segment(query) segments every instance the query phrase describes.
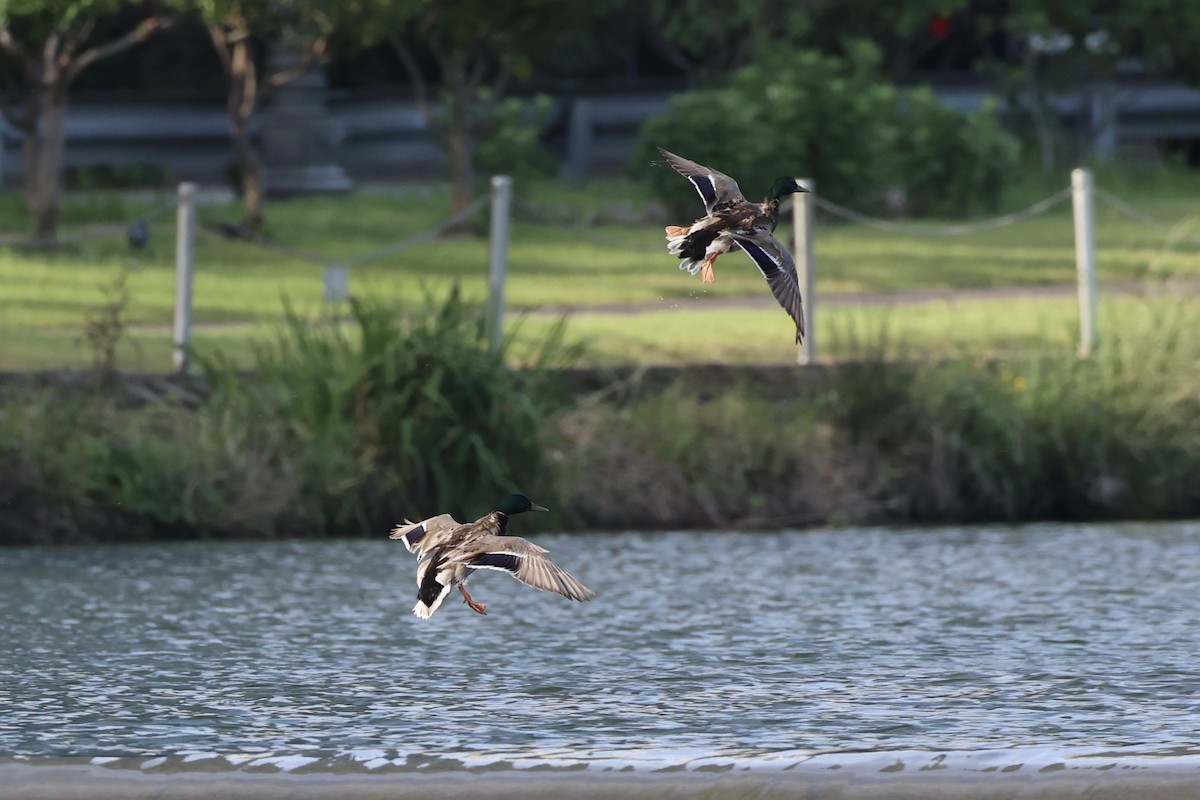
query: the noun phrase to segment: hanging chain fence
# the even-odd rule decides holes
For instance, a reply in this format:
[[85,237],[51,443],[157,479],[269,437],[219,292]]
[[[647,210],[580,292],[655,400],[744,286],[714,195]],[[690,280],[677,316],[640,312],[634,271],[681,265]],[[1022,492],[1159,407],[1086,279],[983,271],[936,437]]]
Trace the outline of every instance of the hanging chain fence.
[[1177,241],[1200,246],[1200,237],[1181,234],[1180,222],[1174,226],[1163,223],[1137,208],[1129,204],[1110,192],[1100,187],[1094,187],[1093,191],[1096,197],[1108,204],[1113,209],[1131,219],[1145,226],[1159,231]]
[[490,204],[490,197],[482,196],[472,201],[466,208],[435,226],[380,248],[348,258],[339,260],[308,252],[275,240],[246,226],[222,220],[201,220],[204,227],[234,241],[240,241],[278,252],[300,261],[328,268],[346,268],[355,267],[393,255],[437,238],[453,227],[462,223]]
[[[369,252],[343,259],[334,259],[305,251],[274,239],[243,225],[222,220],[201,219],[202,226],[227,238],[256,245],[317,266],[349,268],[385,258],[435,239],[470,218],[490,203],[489,196],[479,196],[465,209],[433,227]],[[953,237],[1003,228],[1028,220],[1068,200],[1072,194],[1069,186],[1023,209],[1001,216],[969,223],[935,226],[898,222],[868,215],[816,195],[812,197],[817,207],[836,217],[883,231],[929,237]],[[128,221],[93,226],[53,240],[41,240],[22,235],[0,236],[0,247],[43,249],[84,244],[101,239],[123,237],[133,240],[138,230],[175,209],[178,202],[173,198]],[[657,252],[663,248],[658,244],[614,241],[586,226],[564,224],[554,219],[532,202],[520,197],[514,197],[514,204],[538,224],[563,230],[594,244],[632,252]],[[1172,237],[1177,242],[1200,245],[1200,236],[1180,235],[1179,227],[1162,222],[1099,186],[1092,188],[1096,197],[1127,218]]]
[[0,247],[9,247],[19,249],[49,249],[82,244],[106,238],[126,238],[135,244],[135,240],[145,241],[145,226],[177,208],[177,200],[172,198],[149,211],[130,220],[123,222],[95,225],[65,236],[60,236],[52,240],[43,240],[20,235],[0,236]]
[[1005,215],[975,222],[952,225],[932,226],[895,222],[870,216],[832,202],[818,195],[813,198],[819,208],[836,216],[876,229],[919,236],[948,237],[958,236],[1007,227],[1030,219],[1067,200],[1071,195],[1071,188],[1067,187],[1024,209]]
[[513,201],[523,212],[531,216],[539,224],[567,231],[594,244],[616,249],[638,252],[656,252],[664,249],[664,245],[622,242],[615,242],[583,225],[567,225],[553,219],[532,202],[516,196]]

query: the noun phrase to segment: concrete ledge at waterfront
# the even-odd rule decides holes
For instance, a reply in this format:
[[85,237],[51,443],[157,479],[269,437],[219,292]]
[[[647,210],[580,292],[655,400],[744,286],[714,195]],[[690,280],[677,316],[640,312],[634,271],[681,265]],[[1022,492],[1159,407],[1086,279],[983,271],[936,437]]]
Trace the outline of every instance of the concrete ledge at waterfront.
[[935,800],[942,799],[1035,800],[1086,797],[1092,800],[1191,800],[1200,795],[1200,755],[1134,757],[1100,752],[1077,756],[1016,750],[969,753],[905,752],[818,755],[772,766],[747,766],[719,759],[695,767],[683,764],[647,771],[632,767],[596,769],[583,763],[568,766],[546,763],[519,770],[504,762],[468,769],[448,759],[417,766],[366,769],[361,763],[327,763],[300,757],[274,757],[235,764],[217,759],[194,761],[178,758],[19,758],[0,761],[0,800],[150,800],[219,800],[291,798],[297,800],[336,797],[340,800],[368,800],[411,797],[426,800],[481,800],[488,798],[521,800],[703,797],[712,800],[731,798],[834,800]]

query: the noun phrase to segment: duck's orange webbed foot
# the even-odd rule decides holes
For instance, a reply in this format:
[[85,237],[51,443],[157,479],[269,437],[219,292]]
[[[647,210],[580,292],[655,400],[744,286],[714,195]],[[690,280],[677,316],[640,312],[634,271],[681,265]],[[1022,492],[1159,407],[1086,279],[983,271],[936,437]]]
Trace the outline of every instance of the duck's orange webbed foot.
[[481,615],[486,615],[486,605],[478,602],[474,601],[466,590],[464,586],[460,584],[459,587],[460,591],[464,598],[465,602],[472,610]]
[[688,228],[684,226],[675,226],[671,225],[664,228],[667,239],[683,235],[687,232]]
[[718,255],[714,254],[705,258],[701,265],[700,272],[702,283],[709,284],[715,283],[715,274],[713,268]]

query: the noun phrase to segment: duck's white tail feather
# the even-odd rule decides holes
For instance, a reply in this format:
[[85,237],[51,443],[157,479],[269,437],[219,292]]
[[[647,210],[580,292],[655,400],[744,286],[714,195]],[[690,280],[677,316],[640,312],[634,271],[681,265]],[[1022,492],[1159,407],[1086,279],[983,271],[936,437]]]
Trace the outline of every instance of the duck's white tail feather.
[[438,552],[434,552],[419,564],[417,572],[418,599],[412,610],[413,614],[422,619],[429,619],[435,613],[455,584],[455,569],[444,569],[444,561]]
[[665,229],[668,252],[673,255],[677,255],[681,252],[687,237],[691,232],[691,226],[666,226]]
[[[690,226],[669,226],[665,227],[668,252],[680,258],[679,268],[694,276],[701,270],[704,258],[683,258],[680,254],[683,250],[686,240],[693,232],[710,226],[714,222],[707,219],[697,221]],[[706,256],[711,255],[716,247],[715,243],[707,248]],[[715,249],[718,253],[727,251],[728,247],[721,249]]]
[[450,585],[446,585],[441,588],[440,592],[428,605],[424,600],[418,599],[411,612],[420,619],[429,619],[435,613],[451,590]]
[[[704,259],[681,259],[678,267],[692,275],[697,274],[701,268]],[[682,248],[684,237],[678,237],[678,241],[668,240],[668,249],[671,254],[678,256]]]

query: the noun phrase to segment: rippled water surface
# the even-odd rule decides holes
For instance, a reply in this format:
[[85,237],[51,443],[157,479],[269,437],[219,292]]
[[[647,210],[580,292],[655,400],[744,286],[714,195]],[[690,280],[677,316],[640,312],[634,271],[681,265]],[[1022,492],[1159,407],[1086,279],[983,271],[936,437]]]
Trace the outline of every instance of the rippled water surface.
[[750,534],[608,534],[537,537],[563,565],[600,594],[586,605],[529,589],[495,572],[476,575],[470,586],[491,612],[477,617],[452,596],[429,623],[412,618],[415,561],[391,541],[177,544],[0,550],[0,753],[38,755],[292,754],[331,759],[359,753],[387,759],[481,759],[652,760],[660,754],[739,754],[752,760],[777,752],[1052,747],[1136,748],[1142,752],[1199,752],[1200,524],[919,530],[855,530]]

